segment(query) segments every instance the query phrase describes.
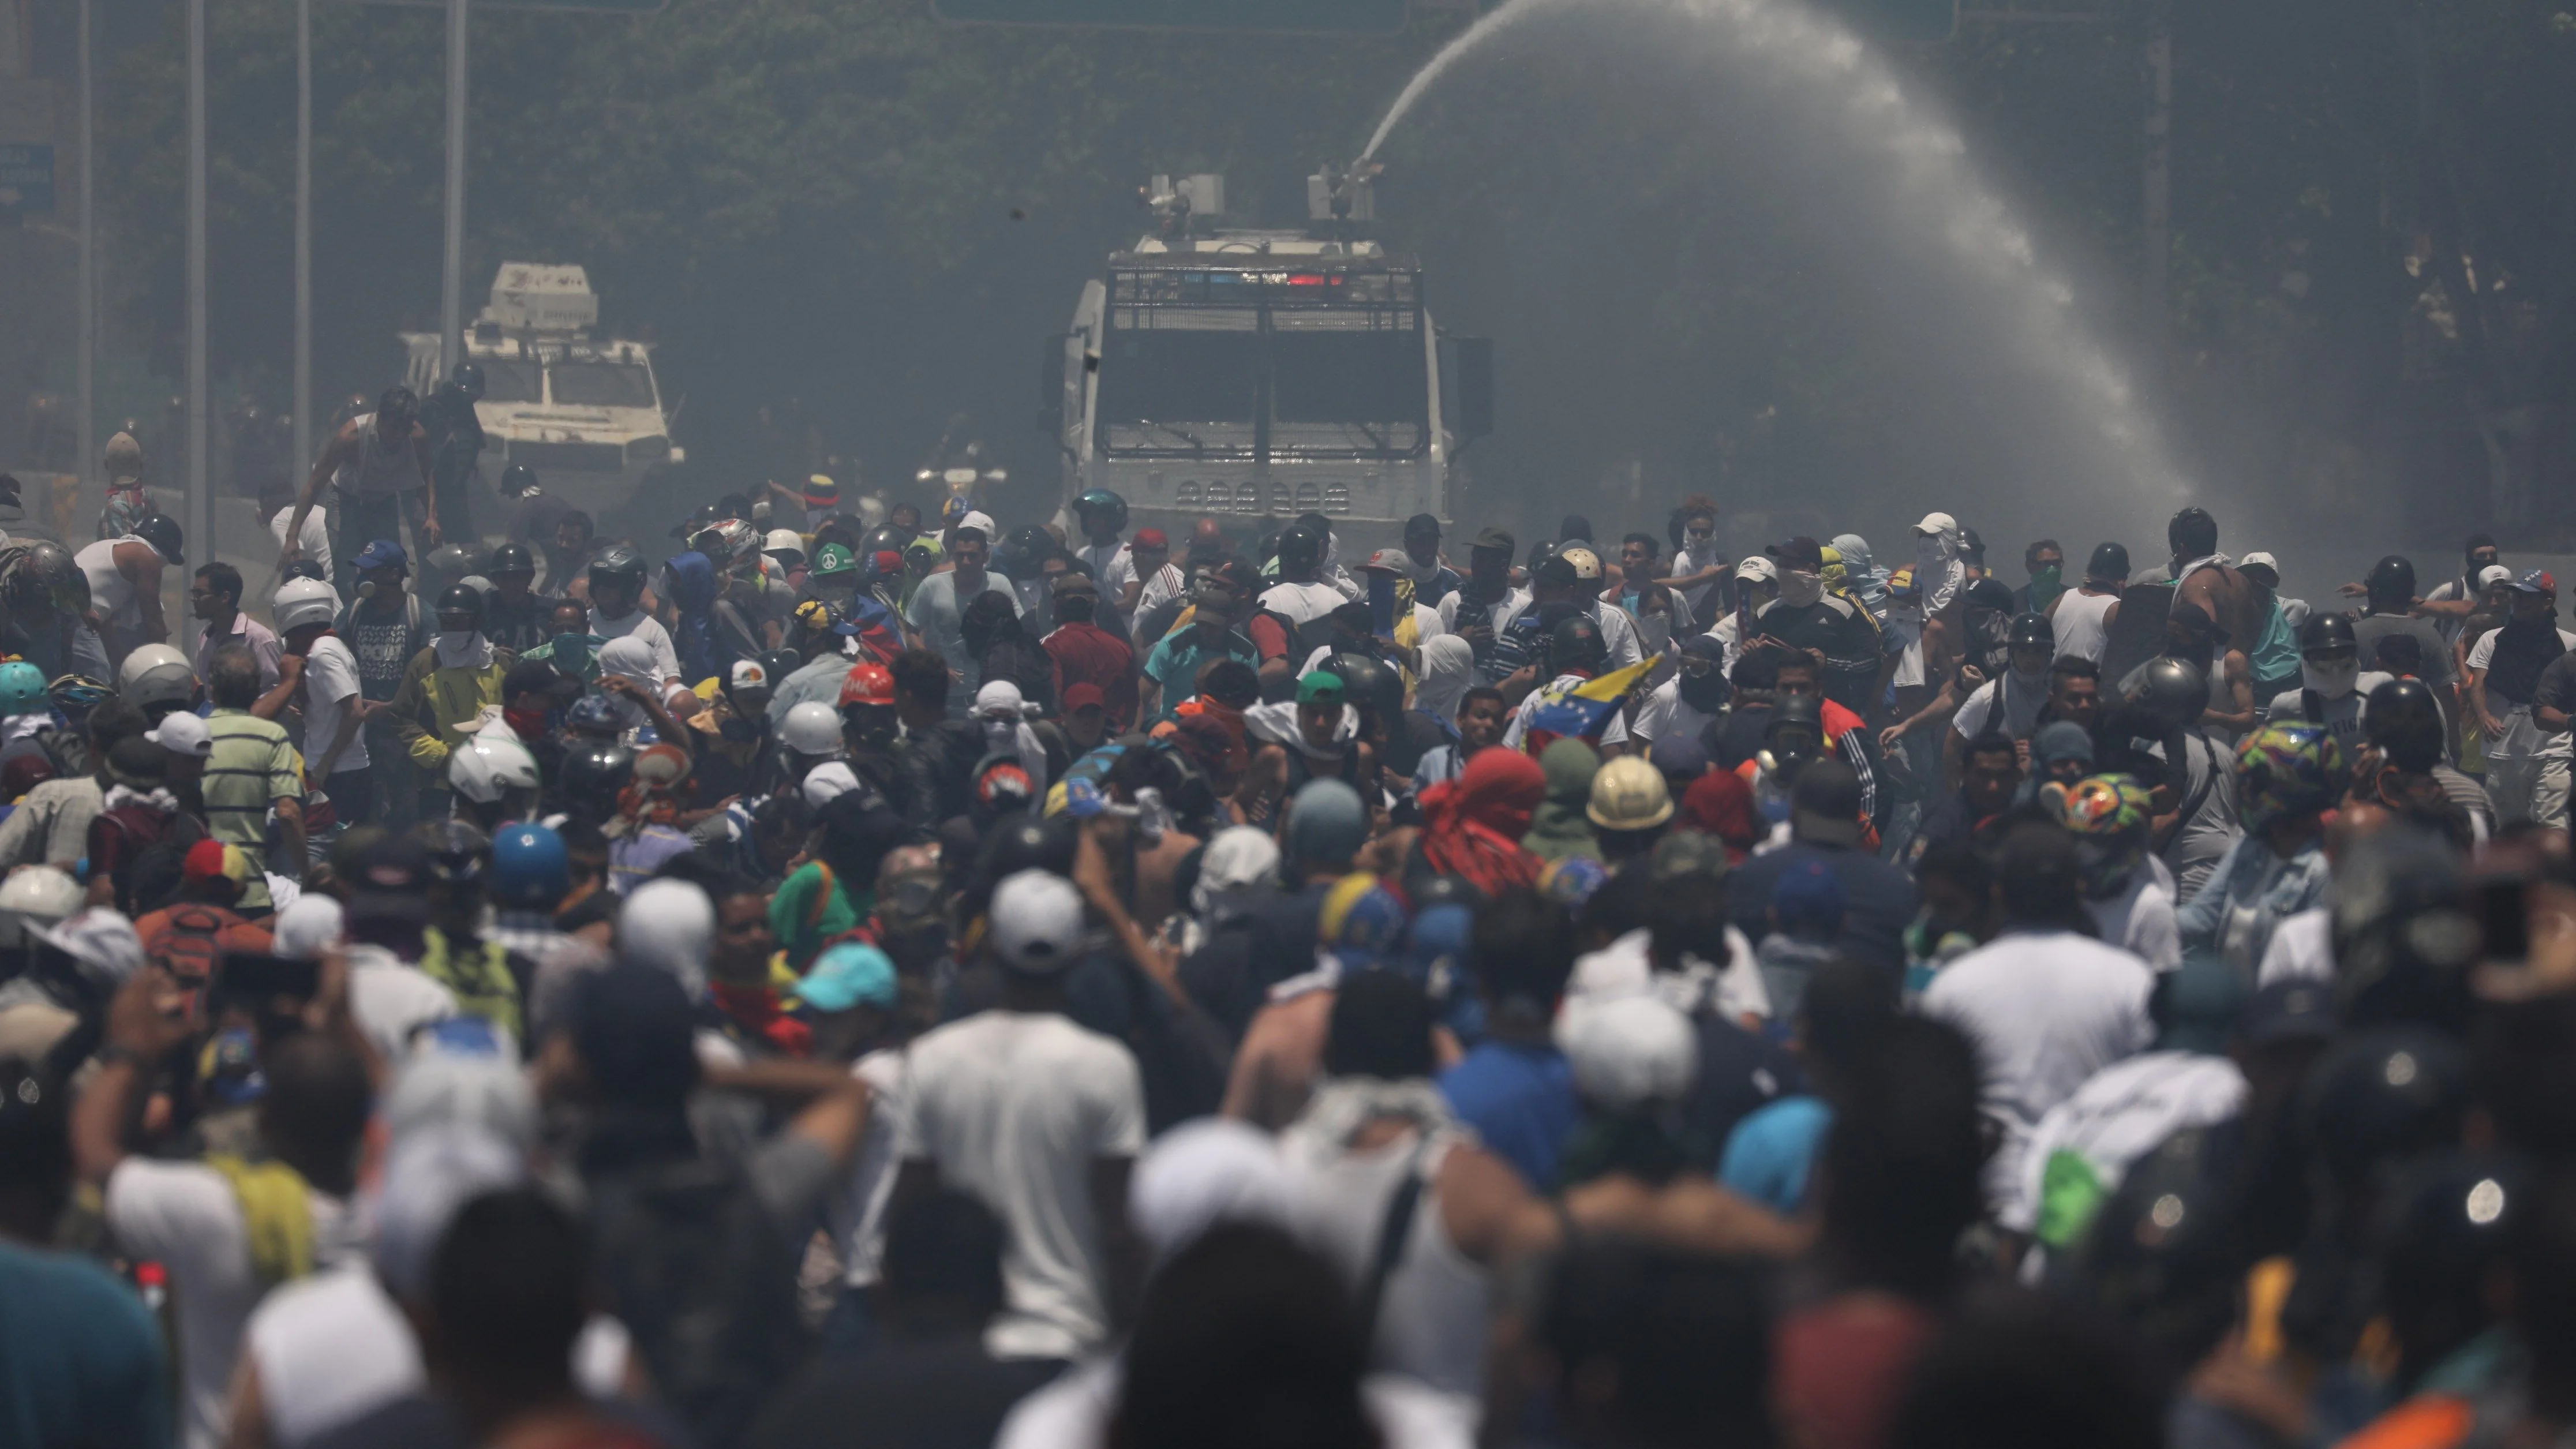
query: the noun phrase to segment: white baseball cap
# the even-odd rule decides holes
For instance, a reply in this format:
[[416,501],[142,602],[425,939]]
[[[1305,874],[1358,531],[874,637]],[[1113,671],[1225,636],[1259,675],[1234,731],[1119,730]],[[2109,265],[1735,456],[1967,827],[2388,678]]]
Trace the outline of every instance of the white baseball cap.
[[202,758],[211,753],[211,732],[206,720],[187,711],[175,711],[164,716],[156,727],[145,732],[143,737],[172,754]]
[[1778,580],[1778,567],[1768,556],[1756,555],[1742,560],[1736,567],[1736,577],[1773,582]]
[[1926,536],[1943,533],[1955,533],[1961,530],[1955,516],[1942,512],[1930,512],[1914,528],[1915,533]]
[[2258,566],[2270,568],[2277,577],[2280,570],[2277,558],[2269,551],[2249,551],[2238,562],[2239,569]]
[[988,543],[996,541],[998,531],[995,522],[989,515],[979,511],[970,511],[959,519],[955,526],[959,528],[976,528],[984,534]]
[[2477,577],[2477,587],[2482,590],[2510,582],[2513,576],[2510,569],[2500,563],[2482,568]]
[[1079,893],[1067,878],[1035,868],[1019,871],[1001,882],[992,899],[989,912],[990,933],[997,951],[1010,966],[1030,974],[1053,974],[1068,968],[1086,932],[1083,904]]

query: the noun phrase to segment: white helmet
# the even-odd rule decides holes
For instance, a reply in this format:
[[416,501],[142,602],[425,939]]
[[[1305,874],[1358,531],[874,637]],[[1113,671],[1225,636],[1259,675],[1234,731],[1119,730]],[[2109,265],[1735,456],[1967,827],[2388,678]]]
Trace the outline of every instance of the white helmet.
[[164,644],[145,644],[128,654],[119,671],[120,694],[127,702],[139,706],[166,703],[184,706],[190,702],[197,682],[188,658],[174,647]]
[[809,757],[838,756],[844,752],[841,718],[834,706],[817,701],[808,701],[793,706],[787,713],[779,732],[779,738],[787,749]]
[[53,866],[32,866],[15,871],[0,881],[0,912],[48,925],[59,922],[82,908],[86,898],[82,887],[66,872]]
[[507,790],[536,790],[541,785],[538,763],[526,746],[514,739],[478,736],[455,749],[451,754],[448,774],[452,788],[465,798],[479,804],[491,804],[502,800]]
[[802,556],[805,551],[805,544],[801,535],[794,529],[781,528],[770,531],[764,542],[763,551],[771,553],[792,552]]
[[294,577],[281,584],[274,595],[273,615],[277,632],[282,634],[315,624],[330,624],[339,607],[336,593],[329,585],[319,580]]

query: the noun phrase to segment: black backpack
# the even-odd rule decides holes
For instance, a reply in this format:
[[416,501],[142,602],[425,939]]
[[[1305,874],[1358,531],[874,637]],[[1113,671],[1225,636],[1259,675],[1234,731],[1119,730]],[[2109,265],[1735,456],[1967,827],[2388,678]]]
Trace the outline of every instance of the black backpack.
[[706,1449],[722,1449],[738,1440],[752,1419],[799,1364],[808,1343],[797,1310],[793,1249],[745,1174],[733,1163],[688,1157],[603,1177],[592,1184],[598,1270],[608,1309],[627,1327],[659,1398]]

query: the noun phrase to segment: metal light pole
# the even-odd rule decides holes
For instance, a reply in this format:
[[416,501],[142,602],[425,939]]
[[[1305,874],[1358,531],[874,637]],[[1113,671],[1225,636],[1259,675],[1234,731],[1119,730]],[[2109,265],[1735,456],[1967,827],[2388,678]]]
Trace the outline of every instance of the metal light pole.
[[311,346],[312,110],[311,0],[297,0],[297,82],[296,185],[294,230],[294,333],[292,417],[293,459],[290,478],[300,486],[314,458],[312,410]]
[[463,359],[461,270],[465,207],[468,70],[468,0],[446,0],[448,53],[447,58],[445,206],[441,331],[441,378]]
[[2142,218],[2143,265],[2141,308],[2149,357],[2161,367],[2169,335],[2170,249],[2170,143],[2173,61],[2171,6],[2168,0],[2154,0],[2149,7],[2144,51],[2145,87]]
[[77,7],[78,199],[77,334],[76,357],[77,384],[75,476],[86,481],[98,452],[95,425],[96,298],[94,204],[93,16],[91,0],[80,0]]
[[207,241],[207,31],[206,0],[187,0],[188,47],[187,116],[188,142],[186,265],[187,319],[185,408],[188,445],[188,490],[184,531],[203,556],[210,556],[210,452],[208,400]]

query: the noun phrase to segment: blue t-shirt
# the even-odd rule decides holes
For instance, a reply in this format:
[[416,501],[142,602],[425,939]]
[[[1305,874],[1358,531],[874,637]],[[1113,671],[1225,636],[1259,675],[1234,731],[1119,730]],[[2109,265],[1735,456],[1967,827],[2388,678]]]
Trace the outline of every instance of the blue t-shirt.
[[88,1260],[0,1243],[0,1445],[89,1445],[109,1449],[166,1449],[173,1437],[167,1371],[157,1325],[133,1291]]
[[1794,1214],[1803,1206],[1813,1167],[1833,1118],[1831,1110],[1818,1096],[1796,1095],[1777,1100],[1744,1117],[1729,1136],[1719,1165],[1718,1180],[1726,1188],[1783,1214]]
[[1546,1193],[1554,1187],[1564,1146],[1577,1127],[1580,1116],[1570,1063],[1554,1046],[1487,1042],[1480,1044],[1438,1079],[1441,1092],[1459,1119],[1474,1128],[1483,1144],[1515,1169],[1534,1192]]
[[[1149,653],[1142,672],[1160,685],[1159,711],[1149,724],[1173,718],[1177,705],[1195,695],[1199,669],[1219,654],[1198,644],[1196,627],[1176,630],[1159,641]],[[1256,667],[1259,662],[1257,654],[1248,649],[1231,647],[1234,637],[1230,635],[1226,655]]]

